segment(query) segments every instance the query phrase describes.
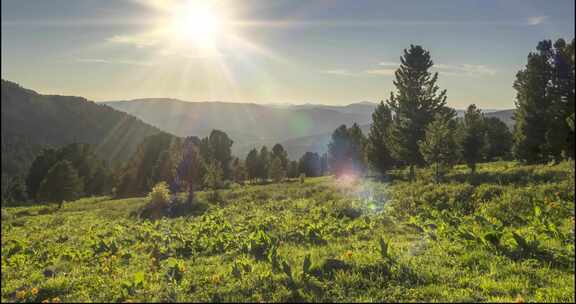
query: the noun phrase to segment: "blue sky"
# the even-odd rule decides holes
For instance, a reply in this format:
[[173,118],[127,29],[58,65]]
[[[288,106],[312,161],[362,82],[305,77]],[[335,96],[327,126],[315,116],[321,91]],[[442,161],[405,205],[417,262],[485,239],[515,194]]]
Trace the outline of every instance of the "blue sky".
[[[154,97],[170,97],[193,101],[219,101],[273,103],[304,103],[345,104],[361,101],[378,101],[387,98],[393,88],[393,72],[397,67],[402,50],[412,44],[420,44],[430,51],[440,76],[439,84],[448,90],[448,102],[452,107],[463,108],[473,102],[483,108],[512,108],[515,94],[512,85],[515,74],[525,64],[526,56],[541,39],[574,38],[574,0],[538,1],[502,0],[407,1],[281,0],[209,1],[222,24],[217,34],[211,34],[209,48],[197,41],[183,40],[181,31],[159,34],[159,29],[172,22],[185,1],[165,0],[2,0],[2,78],[14,81],[39,92],[83,96],[96,101]],[[187,1],[207,3],[207,0]]]

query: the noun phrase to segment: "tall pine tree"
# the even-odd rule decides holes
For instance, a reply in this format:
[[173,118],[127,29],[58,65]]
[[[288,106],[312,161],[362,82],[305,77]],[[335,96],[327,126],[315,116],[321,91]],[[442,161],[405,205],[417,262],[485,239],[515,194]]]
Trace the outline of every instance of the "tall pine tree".
[[516,101],[514,140],[513,153],[516,158],[527,163],[542,163],[552,160],[558,161],[563,158],[574,158],[574,132],[570,127],[569,119],[574,113],[574,42],[567,44],[563,39],[559,39],[555,44],[548,40],[540,41],[535,52],[531,52],[528,56],[528,61],[524,69],[518,72],[513,87],[517,90]]
[[433,65],[430,54],[420,46],[411,45],[408,50],[404,50],[404,54],[401,58],[401,66],[395,73],[395,80],[396,92],[392,92],[387,103],[394,114],[390,135],[391,149],[395,158],[410,166],[410,176],[413,180],[415,176],[414,166],[424,165],[425,161],[419,148],[418,143],[424,138],[427,125],[434,120],[435,114],[446,112],[446,90],[440,90],[437,84],[438,73],[431,74],[430,69]]
[[270,160],[270,154],[267,147],[266,146],[262,146],[262,147],[259,154],[258,161],[258,178],[263,182],[267,181],[268,179],[269,168]]
[[363,173],[366,168],[366,157],[365,153],[366,139],[362,131],[357,123],[354,123],[348,130],[348,136],[350,143],[350,160],[352,164],[352,169],[357,173]]
[[40,185],[39,194],[39,198],[48,202],[54,202],[58,203],[58,208],[61,208],[64,201],[70,201],[79,198],[83,190],[82,187],[82,183],[77,172],[69,161],[64,160],[55,164],[49,171]]
[[287,170],[289,161],[287,152],[282,145],[278,143],[279,144],[274,145],[272,149],[272,158],[277,158],[280,160],[283,170]]
[[255,148],[251,150],[250,151],[246,158],[245,163],[248,179],[252,180],[253,181],[258,178],[259,162],[259,157],[258,152]]
[[192,204],[194,200],[194,192],[201,183],[202,162],[200,157],[199,150],[200,140],[195,137],[186,137],[182,145],[182,156],[177,168],[176,183],[182,183],[187,191],[188,192],[187,201],[188,204]]
[[484,143],[484,117],[480,109],[479,109],[473,104],[468,107],[461,124],[462,130],[462,136],[459,141],[462,154],[462,157],[470,169],[472,176],[476,171],[476,165],[482,158],[482,154]]

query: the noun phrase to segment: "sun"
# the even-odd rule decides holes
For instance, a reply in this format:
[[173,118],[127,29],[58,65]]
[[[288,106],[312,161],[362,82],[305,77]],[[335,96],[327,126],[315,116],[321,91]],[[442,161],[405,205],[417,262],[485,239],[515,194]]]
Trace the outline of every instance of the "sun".
[[220,37],[225,34],[225,27],[226,21],[224,16],[218,12],[217,8],[211,5],[204,4],[200,4],[190,1],[184,6],[175,11],[172,17],[170,31],[174,38],[181,42],[194,45],[194,46],[207,48],[214,47]]

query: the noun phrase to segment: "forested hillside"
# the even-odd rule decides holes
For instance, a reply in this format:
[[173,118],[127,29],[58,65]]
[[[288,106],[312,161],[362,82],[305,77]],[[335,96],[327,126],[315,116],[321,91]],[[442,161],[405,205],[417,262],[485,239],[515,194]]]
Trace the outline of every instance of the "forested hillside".
[[13,82],[2,80],[1,116],[2,172],[2,180],[4,185],[6,177],[19,176],[25,175],[31,162],[41,149],[46,146],[60,146],[75,142],[82,142],[95,145],[96,153],[102,158],[112,163],[118,164],[128,159],[134,152],[137,146],[145,136],[162,132],[156,128],[151,126],[128,114],[113,109],[105,105],[95,103],[79,97],[52,95],[43,95],[24,88]]

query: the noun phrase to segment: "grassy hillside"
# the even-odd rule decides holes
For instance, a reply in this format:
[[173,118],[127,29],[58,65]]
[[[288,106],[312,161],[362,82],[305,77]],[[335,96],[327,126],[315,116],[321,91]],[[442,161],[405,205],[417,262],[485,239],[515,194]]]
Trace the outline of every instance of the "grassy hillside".
[[350,179],[336,181],[328,177],[266,185],[235,187],[221,192],[222,203],[207,202],[207,193],[200,193],[195,215],[152,222],[137,219],[133,214],[146,203],[144,198],[113,200],[106,198],[88,198],[65,204],[63,210],[57,211],[51,206],[2,208],[2,301],[36,301],[57,298],[62,301],[513,301],[554,301],[574,302],[574,164],[564,163],[553,166],[519,166],[512,162],[480,164],[477,179],[483,185],[475,187],[468,183],[465,168],[459,167],[448,176],[449,183],[437,185],[431,183],[427,172],[423,171],[418,182],[410,184],[398,177],[390,184]]

